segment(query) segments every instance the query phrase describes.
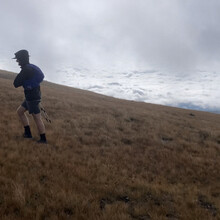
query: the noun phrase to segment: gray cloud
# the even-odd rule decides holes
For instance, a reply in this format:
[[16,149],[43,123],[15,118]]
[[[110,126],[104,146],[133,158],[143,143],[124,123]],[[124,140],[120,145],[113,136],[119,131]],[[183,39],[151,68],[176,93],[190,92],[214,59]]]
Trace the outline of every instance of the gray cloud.
[[119,66],[151,66],[154,68],[181,71],[192,70],[196,68],[218,68],[218,61],[220,57],[219,39],[220,35],[220,29],[218,23],[220,19],[220,2],[217,0],[208,1],[204,0],[184,0],[180,1],[172,0],[148,0],[93,0],[89,1],[83,0],[50,1],[42,0],[21,0],[17,1],[11,0],[1,0],[0,10],[1,18],[0,24],[1,28],[0,43],[0,61],[3,60],[7,68],[14,69],[16,64],[5,61],[5,57],[10,58],[15,51],[24,48],[30,50],[32,61],[42,66],[52,75],[56,68],[62,64],[75,66],[79,65],[90,66],[100,66],[105,69],[112,65]]

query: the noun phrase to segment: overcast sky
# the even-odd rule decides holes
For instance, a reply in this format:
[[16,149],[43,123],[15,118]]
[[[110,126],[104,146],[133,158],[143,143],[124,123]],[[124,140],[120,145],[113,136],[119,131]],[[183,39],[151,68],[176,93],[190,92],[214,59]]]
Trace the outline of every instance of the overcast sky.
[[203,67],[208,68],[217,69],[220,57],[220,29],[219,25],[220,17],[220,0],[214,0],[105,0],[55,0],[51,1],[45,0],[0,0],[0,13],[1,17],[0,22],[1,31],[0,38],[1,45],[0,46],[1,59],[6,59],[11,57],[14,52],[22,48],[28,49],[32,56],[32,60],[44,66],[49,66],[53,67],[61,62],[72,65],[79,65],[79,64],[105,67],[113,65],[118,66],[130,65],[136,66],[143,65],[172,70],[190,70]]
[[17,50],[29,49],[31,57],[31,62],[37,64],[45,71],[48,79],[56,79],[56,70],[66,66],[105,69],[114,68],[121,71],[129,69],[137,70],[142,68],[149,69],[155,69],[172,74],[180,74],[184,73],[196,74],[196,70],[220,72],[219,62],[220,58],[220,0],[214,0],[63,0],[0,0],[0,68],[15,71],[19,70],[16,63],[10,59]]

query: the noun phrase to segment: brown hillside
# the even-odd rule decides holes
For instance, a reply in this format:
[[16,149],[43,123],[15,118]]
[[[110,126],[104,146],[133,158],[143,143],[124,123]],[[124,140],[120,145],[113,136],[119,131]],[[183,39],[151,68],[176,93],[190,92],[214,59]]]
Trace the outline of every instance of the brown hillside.
[[81,90],[58,85],[46,82],[42,84],[43,104],[52,121],[52,125],[45,122],[47,132],[48,146],[36,144],[38,136],[33,121],[29,115],[34,140],[26,140],[22,138],[23,129],[16,114],[16,109],[23,100],[23,88],[15,89],[12,84],[15,75],[8,72],[0,71],[0,134],[0,219],[52,219],[97,219],[112,220],[137,219],[141,220],[150,219],[160,220],[165,219],[199,219],[220,219],[220,115],[203,112],[187,110],[137,102],[121,100]]

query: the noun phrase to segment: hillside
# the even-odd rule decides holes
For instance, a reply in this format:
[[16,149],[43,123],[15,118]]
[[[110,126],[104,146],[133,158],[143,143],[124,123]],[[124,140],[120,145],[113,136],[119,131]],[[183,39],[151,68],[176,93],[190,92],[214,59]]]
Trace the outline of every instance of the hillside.
[[23,130],[15,111],[23,99],[23,88],[15,89],[12,84],[15,74],[0,70],[0,134],[0,219],[107,219],[137,219],[141,220],[150,219],[176,219],[220,219],[220,115],[137,102],[121,100],[81,90],[46,82],[42,84],[43,104],[52,121],[51,125],[45,122],[48,141],[48,146],[37,144],[38,135],[33,120],[29,117],[34,137],[34,140],[25,140],[21,137]]

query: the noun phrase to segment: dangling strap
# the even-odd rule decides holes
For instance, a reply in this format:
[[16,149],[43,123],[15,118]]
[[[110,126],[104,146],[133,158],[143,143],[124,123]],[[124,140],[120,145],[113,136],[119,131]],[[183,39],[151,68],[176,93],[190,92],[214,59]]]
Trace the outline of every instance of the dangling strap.
[[43,104],[40,104],[40,108],[42,112],[42,114],[45,119],[48,123],[51,123],[51,120],[50,120],[48,115],[43,106],[41,105]]

